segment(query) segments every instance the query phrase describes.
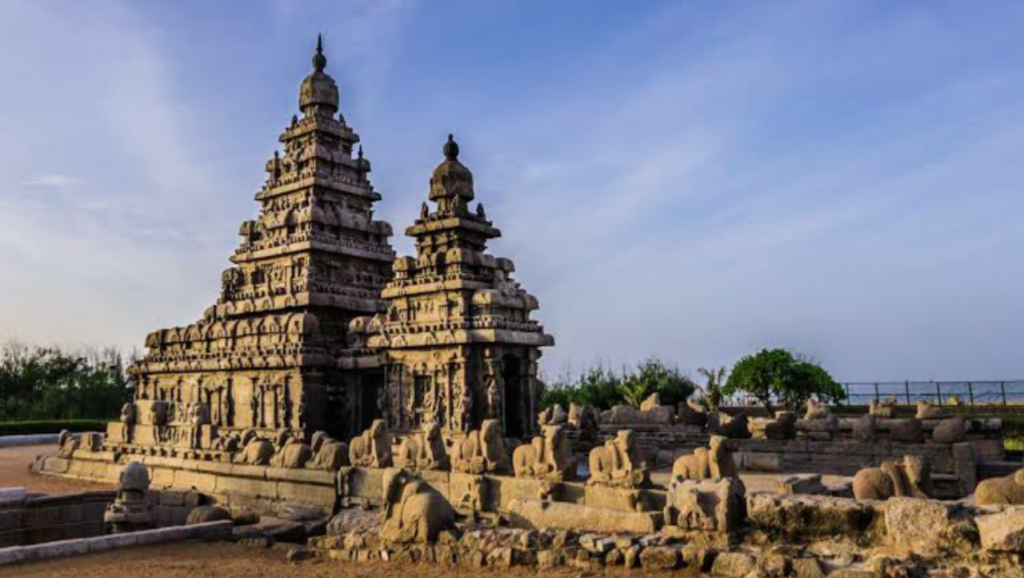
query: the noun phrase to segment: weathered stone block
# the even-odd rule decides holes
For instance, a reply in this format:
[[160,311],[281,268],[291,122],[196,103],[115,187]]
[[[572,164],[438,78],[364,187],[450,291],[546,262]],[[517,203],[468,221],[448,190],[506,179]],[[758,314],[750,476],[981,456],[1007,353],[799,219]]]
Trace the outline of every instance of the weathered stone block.
[[743,578],[755,570],[756,564],[754,558],[748,554],[741,552],[724,552],[717,555],[712,566],[712,574],[729,578]]
[[943,532],[948,528],[950,521],[950,511],[947,505],[938,501],[904,497],[893,497],[884,502],[884,511],[886,534],[890,543],[922,555],[933,555],[938,552]]
[[678,550],[672,547],[664,546],[652,546],[644,549],[640,554],[640,564],[644,569],[663,570],[670,570],[676,568],[679,563],[679,554]]
[[873,515],[872,510],[867,505],[851,499],[822,496],[797,495],[789,496],[760,492],[755,492],[747,495],[748,522],[755,527],[773,535],[778,535],[791,539],[811,539],[842,536],[857,538],[870,525]]
[[823,494],[827,493],[827,488],[822,484],[822,474],[796,474],[776,479],[773,486],[773,490],[781,494]]
[[985,550],[1003,552],[1024,553],[1024,506],[1009,506],[1000,512],[976,517],[975,521],[977,525],[982,546]]
[[595,508],[574,504],[533,500],[515,500],[509,504],[508,513],[513,524],[519,527],[538,529],[542,528],[571,530],[610,534],[621,533],[651,534],[661,528],[663,518],[661,513],[631,513]]

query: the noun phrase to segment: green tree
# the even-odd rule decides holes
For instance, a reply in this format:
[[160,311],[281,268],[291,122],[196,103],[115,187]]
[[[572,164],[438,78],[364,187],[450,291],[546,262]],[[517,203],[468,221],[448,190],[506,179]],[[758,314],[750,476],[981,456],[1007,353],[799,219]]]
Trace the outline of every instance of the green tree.
[[726,367],[706,369],[702,367],[697,370],[706,380],[705,387],[697,386],[701,394],[700,401],[707,410],[713,412],[718,410],[725,397],[723,390],[726,371]]
[[827,372],[815,363],[796,357],[785,349],[766,349],[754,355],[742,358],[734,367],[723,390],[725,396],[731,396],[741,392],[749,394],[760,402],[771,416],[774,412],[774,404],[793,410],[797,409],[813,396],[828,402],[835,402],[845,398],[845,391]]

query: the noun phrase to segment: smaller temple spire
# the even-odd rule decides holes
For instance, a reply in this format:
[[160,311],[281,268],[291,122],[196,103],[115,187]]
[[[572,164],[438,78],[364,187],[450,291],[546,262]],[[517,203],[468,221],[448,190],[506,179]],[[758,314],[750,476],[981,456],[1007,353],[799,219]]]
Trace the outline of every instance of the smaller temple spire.
[[313,68],[317,71],[323,71],[328,61],[323,53],[322,39],[322,35],[318,34],[316,52],[312,59]]

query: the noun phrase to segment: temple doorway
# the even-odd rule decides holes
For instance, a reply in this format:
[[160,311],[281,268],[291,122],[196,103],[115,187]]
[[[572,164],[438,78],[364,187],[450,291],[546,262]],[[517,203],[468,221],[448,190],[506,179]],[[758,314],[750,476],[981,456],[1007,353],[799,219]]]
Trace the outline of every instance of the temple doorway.
[[522,375],[519,358],[508,354],[502,361],[502,380],[504,384],[504,424],[506,436],[522,440],[524,433]]

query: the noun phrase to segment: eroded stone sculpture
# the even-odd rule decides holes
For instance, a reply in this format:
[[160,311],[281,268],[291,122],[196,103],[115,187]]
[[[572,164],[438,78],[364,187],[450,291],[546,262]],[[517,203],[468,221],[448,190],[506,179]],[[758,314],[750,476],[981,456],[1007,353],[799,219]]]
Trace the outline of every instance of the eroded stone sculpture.
[[373,421],[370,428],[357,437],[352,439],[349,446],[349,456],[351,465],[362,467],[371,467],[375,468],[390,467],[392,463],[391,435],[384,420],[378,419]]
[[79,446],[79,439],[74,436],[69,430],[63,430],[59,433],[58,440],[59,449],[58,452],[58,456],[62,458],[71,458]]
[[616,437],[603,445],[592,449],[589,456],[590,477],[587,483],[592,484],[631,488],[641,487],[648,481],[649,472],[637,446],[635,433],[629,429],[619,431]]
[[942,407],[933,405],[930,400],[919,400],[916,405],[916,419],[940,419],[945,417],[945,412]]
[[885,419],[892,418],[896,404],[896,400],[892,398],[884,398],[880,400],[872,399],[869,403],[869,415],[873,415]]
[[104,522],[112,534],[135,531],[151,528],[154,524],[154,520],[152,504],[147,498],[150,481],[148,471],[142,463],[132,462],[125,465],[120,472],[118,490],[114,501],[107,508],[104,514]]
[[313,435],[312,442],[313,458],[305,465],[309,469],[335,471],[349,464],[349,449],[348,445],[332,438],[320,430]]
[[469,432],[464,439],[454,444],[451,457],[452,469],[459,472],[478,474],[507,472],[510,468],[508,451],[501,433],[500,423],[496,420],[484,420],[480,429]]
[[879,468],[866,468],[858,471],[853,480],[853,492],[857,500],[885,500],[891,497],[905,497],[928,498],[932,493],[930,464],[927,459],[921,456],[908,455],[899,463],[885,460]]
[[1024,505],[1024,468],[1010,475],[1001,477],[987,479],[980,482],[975,489],[973,497],[974,504],[979,506],[1002,505]]
[[813,398],[807,400],[805,419],[810,420],[828,419],[831,415],[830,408],[826,405],[821,403]]
[[932,432],[932,437],[935,442],[940,443],[950,444],[963,442],[966,437],[968,426],[968,421],[962,416],[958,415],[953,417],[941,420],[934,428]]
[[270,461],[270,466],[285,468],[303,468],[314,457],[314,453],[311,447],[292,436],[290,432],[286,431],[282,431],[279,435],[277,441],[277,450]]
[[720,411],[709,416],[709,427],[712,433],[729,438],[738,439],[747,439],[751,437],[749,425],[749,417],[744,413],[739,413],[734,416]]
[[255,430],[248,430],[244,432],[240,441],[241,452],[234,455],[233,460],[236,463],[250,465],[269,465],[271,460],[275,454],[275,450],[273,445],[270,441],[260,438]]
[[576,467],[576,461],[573,455],[571,446],[565,434],[563,426],[555,425],[547,425],[542,428],[543,436],[534,437],[531,443],[522,445],[516,448],[512,457],[514,472],[516,477],[541,479],[551,481],[563,481],[575,479]]
[[440,533],[454,527],[455,517],[452,507],[444,497],[422,480],[416,478],[406,470],[385,473],[384,484],[384,504],[382,524],[380,534],[383,539],[394,542],[435,543]]
[[686,480],[718,479],[738,476],[738,471],[726,438],[714,435],[710,439],[709,448],[696,448],[692,454],[678,457],[673,465],[670,483],[677,483]]
[[449,468],[450,464],[439,424],[429,422],[422,432],[407,436],[401,443],[393,459],[395,467],[427,470],[445,470]]

